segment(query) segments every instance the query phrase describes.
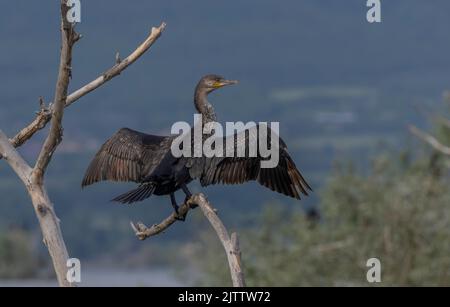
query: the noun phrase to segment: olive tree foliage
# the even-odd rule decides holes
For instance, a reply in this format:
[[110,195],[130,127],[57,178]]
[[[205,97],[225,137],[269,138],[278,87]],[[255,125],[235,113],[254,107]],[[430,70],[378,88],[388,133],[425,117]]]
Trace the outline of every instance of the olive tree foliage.
[[[321,213],[321,220],[311,220],[303,213],[290,207],[272,204],[268,205],[257,224],[241,234],[241,247],[246,250],[242,260],[244,265],[247,285],[254,286],[385,286],[450,285],[450,196],[449,157],[437,149],[414,142],[419,147],[402,152],[382,154],[372,160],[369,170],[357,170],[348,163],[338,163],[320,192],[319,206]],[[226,272],[216,263],[222,261],[215,249],[210,249],[196,265],[208,278],[208,284],[226,285]],[[368,269],[367,260],[374,257],[381,261],[381,283],[368,283],[366,276]],[[437,120],[433,134],[443,142],[450,139],[450,127]],[[202,242],[213,245],[211,238],[203,237]]]

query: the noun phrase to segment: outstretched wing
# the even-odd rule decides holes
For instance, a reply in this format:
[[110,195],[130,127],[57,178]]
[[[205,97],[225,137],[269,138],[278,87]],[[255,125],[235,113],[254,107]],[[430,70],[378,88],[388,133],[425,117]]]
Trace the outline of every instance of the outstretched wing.
[[104,143],[91,162],[86,172],[82,182],[82,187],[104,180],[121,181],[130,181],[139,182],[158,165],[161,160],[170,148],[171,137],[156,136],[146,134],[126,128],[122,128],[112,136],[109,140]]
[[[279,162],[274,168],[265,168],[261,167],[261,162],[270,159],[262,156],[259,148],[256,155],[252,157],[247,148],[244,157],[237,157],[235,152],[235,157],[215,157],[205,160],[202,175],[201,173],[200,181],[203,186],[214,184],[240,184],[248,181],[255,180],[264,186],[272,190],[294,198],[300,199],[301,194],[308,195],[307,190],[312,190],[297,168],[289,154],[284,141],[280,138],[277,150],[279,155]],[[234,138],[235,150],[243,141],[248,146],[261,143],[259,137],[259,133],[244,131],[225,138],[224,147],[228,138]],[[257,126],[257,132],[263,126]],[[270,127],[264,126],[268,131],[270,131]]]

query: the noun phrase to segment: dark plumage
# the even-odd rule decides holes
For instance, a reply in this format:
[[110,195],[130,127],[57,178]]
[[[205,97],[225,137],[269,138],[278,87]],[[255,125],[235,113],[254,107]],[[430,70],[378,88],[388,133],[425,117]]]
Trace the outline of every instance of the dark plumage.
[[[273,168],[260,168],[261,161],[265,159],[258,153],[257,157],[249,157],[247,152],[245,157],[214,157],[210,158],[202,157],[194,158],[185,157],[175,158],[172,154],[170,148],[172,143],[176,136],[158,136],[146,134],[126,128],[122,128],[104,143],[91,162],[86,172],[82,183],[83,187],[103,180],[122,181],[130,181],[140,183],[137,188],[116,197],[113,201],[125,203],[131,203],[144,200],[152,195],[170,195],[172,205],[177,210],[174,192],[181,188],[188,198],[190,193],[187,187],[188,183],[195,179],[199,180],[202,186],[214,184],[241,184],[248,181],[255,180],[267,188],[294,198],[300,199],[301,194],[308,195],[307,191],[312,189],[299,172],[288,153],[286,144],[280,138],[279,151],[279,164]],[[200,80],[195,90],[194,103],[197,111],[203,115],[203,123],[216,121],[216,116],[213,108],[207,99],[207,95],[216,89],[238,82],[230,81],[216,75],[207,75]],[[234,138],[235,151],[239,141],[244,141],[248,144],[258,138],[249,138],[250,131],[244,131],[227,137]],[[266,126],[257,125],[257,129],[271,129]],[[237,138],[241,133],[245,133],[245,137]]]

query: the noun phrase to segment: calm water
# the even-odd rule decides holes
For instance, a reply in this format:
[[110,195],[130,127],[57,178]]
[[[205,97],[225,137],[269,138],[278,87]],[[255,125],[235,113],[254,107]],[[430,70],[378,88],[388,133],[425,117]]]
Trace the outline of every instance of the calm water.
[[[171,287],[182,286],[189,286],[186,282],[180,280],[169,270],[160,269],[156,270],[127,270],[105,269],[86,269],[82,272],[81,283],[77,286],[84,287],[92,287],[99,286],[116,287],[120,286],[135,287],[167,286]],[[0,280],[0,287],[49,287],[58,286],[54,280],[41,279],[29,279],[25,280]]]

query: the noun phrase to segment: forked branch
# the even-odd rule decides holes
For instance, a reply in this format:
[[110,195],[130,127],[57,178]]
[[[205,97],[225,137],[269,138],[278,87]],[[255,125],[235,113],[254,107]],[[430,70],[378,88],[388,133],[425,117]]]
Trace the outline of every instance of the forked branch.
[[[208,201],[204,194],[201,193],[192,195],[179,209],[179,215],[182,215],[190,211],[188,210],[196,205],[200,207],[203,213],[208,220],[215,231],[223,246],[226,253],[232,281],[233,287],[244,287],[245,285],[244,276],[241,264],[241,253],[239,247],[238,237],[236,233],[232,233],[230,238],[229,233],[218,216],[216,211]],[[171,215],[159,224],[156,224],[149,228],[147,228],[144,224],[140,223],[130,223],[136,235],[140,240],[144,240],[149,237],[161,233],[176,221],[177,213],[172,213]]]
[[2,153],[4,158],[8,163],[24,184],[29,186],[31,182],[29,182],[32,169],[16,150],[11,144],[6,136],[1,129],[0,131],[0,153]]
[[[115,65],[95,79],[67,96],[65,103],[65,107],[69,106],[80,98],[98,88],[119,74],[143,55],[155,42],[161,35],[167,25],[163,22],[159,27],[153,27],[149,35],[129,56],[122,60],[120,60],[116,55]],[[44,128],[51,119],[54,108],[54,103],[50,103],[50,107],[47,109],[41,109],[34,120],[14,136],[10,141],[14,147],[18,147],[22,145],[34,135],[35,133]],[[0,153],[0,159],[2,158]]]

